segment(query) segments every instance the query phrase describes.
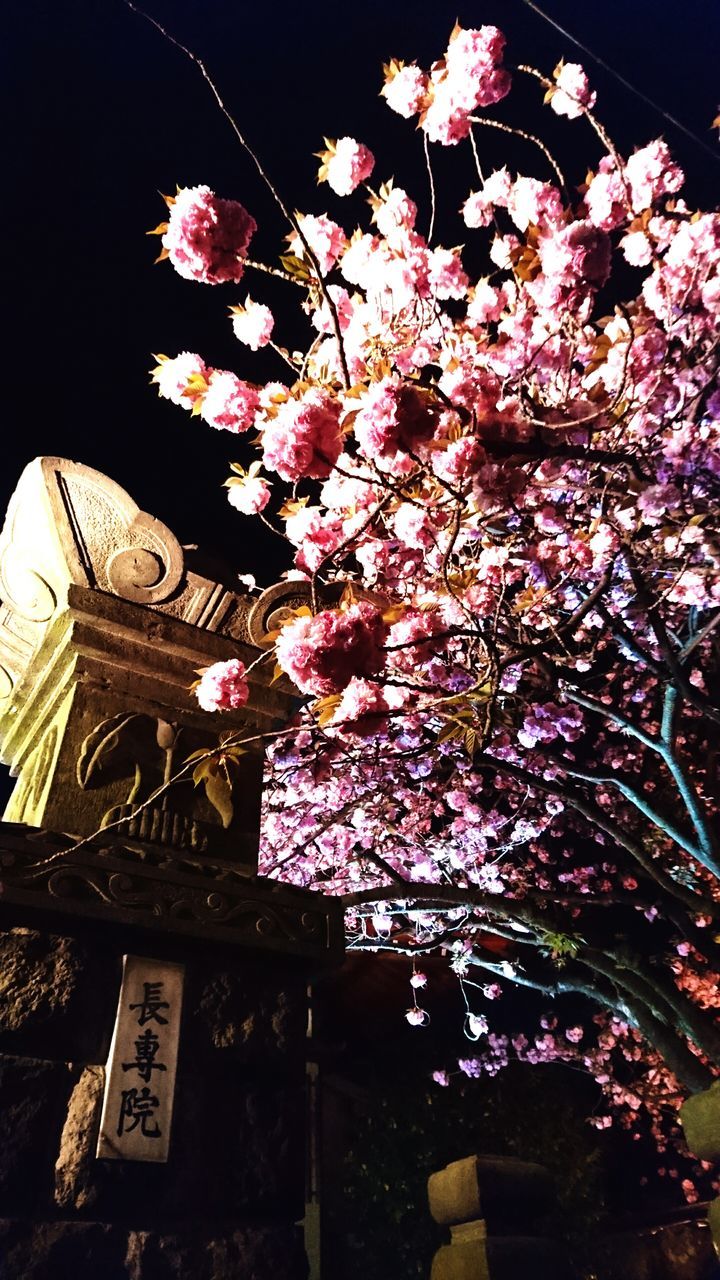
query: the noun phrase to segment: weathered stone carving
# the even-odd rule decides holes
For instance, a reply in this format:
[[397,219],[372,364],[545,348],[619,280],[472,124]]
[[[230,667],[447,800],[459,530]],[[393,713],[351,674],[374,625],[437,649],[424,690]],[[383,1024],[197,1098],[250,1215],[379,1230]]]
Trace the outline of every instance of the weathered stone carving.
[[200,709],[190,689],[199,670],[225,658],[239,657],[248,665],[260,655],[257,647],[282,612],[307,597],[302,583],[279,584],[253,599],[239,581],[216,581],[195,570],[171,530],[138,507],[115,482],[86,466],[58,458],[38,458],[25,469],[10,504],[0,544],[0,752],[19,780],[6,812],[7,819],[84,836],[115,824],[130,838],[215,854],[255,869],[262,768],[261,742],[241,758],[233,819],[219,815],[187,778],[168,789],[167,783],[191,752],[217,747],[221,730],[256,739],[276,726],[288,712],[289,694],[280,686],[268,687],[270,672],[263,664],[253,673],[249,703],[241,712],[212,717]]
[[101,840],[74,845],[70,839],[39,831],[30,839],[22,827],[0,822],[0,872],[4,903],[93,917],[243,945],[322,958],[340,955],[342,948],[342,911],[332,899],[271,881],[248,878],[243,866],[190,854],[176,856],[158,846],[114,841],[106,845]]

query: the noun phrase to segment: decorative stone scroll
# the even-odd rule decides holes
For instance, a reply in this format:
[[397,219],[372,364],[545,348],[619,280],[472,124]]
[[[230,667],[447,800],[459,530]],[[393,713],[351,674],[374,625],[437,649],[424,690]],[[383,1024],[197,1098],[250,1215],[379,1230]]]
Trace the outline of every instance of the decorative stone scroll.
[[123,974],[117,1014],[106,1071],[103,1105],[97,1151],[98,1158],[164,1163],[168,1158],[171,1132],[182,1006],[184,965],[126,955],[123,964]]
[[[202,558],[184,550],[167,526],[141,510],[116,483],[88,467],[61,458],[38,458],[25,469],[10,504],[0,540],[0,758],[19,779],[5,815],[8,820],[87,837],[104,828],[133,839],[216,855],[255,870],[261,793],[263,737],[286,719],[292,696],[289,686],[270,685],[271,664],[259,664],[250,677],[250,701],[241,711],[210,715],[200,709],[191,688],[199,671],[222,659],[239,658],[248,666],[261,654],[261,642],[282,611],[303,599],[304,586],[290,581],[254,597],[228,570],[218,582],[193,568]],[[235,775],[232,815],[217,812],[186,770],[180,783],[169,785],[192,753],[219,747],[221,733],[251,740]]]
[[343,921],[341,904],[332,898],[272,880],[249,877],[243,864],[170,849],[157,844],[105,838],[76,845],[71,839],[42,831],[29,831],[20,824],[0,822],[0,902],[8,909],[61,916],[84,917],[122,926],[195,937],[248,950],[282,953],[324,962],[339,960],[343,949]]

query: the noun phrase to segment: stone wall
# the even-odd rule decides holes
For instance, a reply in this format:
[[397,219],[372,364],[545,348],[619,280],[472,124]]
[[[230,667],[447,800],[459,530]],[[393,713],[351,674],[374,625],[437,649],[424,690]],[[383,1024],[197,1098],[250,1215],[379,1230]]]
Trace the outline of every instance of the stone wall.
[[[302,1217],[304,1198],[304,1062],[306,963],[294,957],[263,956],[188,940],[129,933],[91,922],[62,930],[8,924],[0,935],[0,1280],[200,1280],[303,1280],[307,1268],[298,1223]],[[185,964],[186,976],[173,1131],[167,1165],[95,1159],[106,1060],[115,1016],[124,950]]]

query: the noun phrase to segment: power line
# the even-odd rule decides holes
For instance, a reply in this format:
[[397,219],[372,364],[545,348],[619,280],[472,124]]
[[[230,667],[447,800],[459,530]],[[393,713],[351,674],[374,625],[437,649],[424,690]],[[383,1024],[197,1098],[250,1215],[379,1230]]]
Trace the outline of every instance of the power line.
[[648,96],[637,88],[539,7],[533,0],[521,0],[524,4],[555,29],[638,98],[657,112],[672,125],[700,147],[716,161],[720,163],[720,154],[673,116]]

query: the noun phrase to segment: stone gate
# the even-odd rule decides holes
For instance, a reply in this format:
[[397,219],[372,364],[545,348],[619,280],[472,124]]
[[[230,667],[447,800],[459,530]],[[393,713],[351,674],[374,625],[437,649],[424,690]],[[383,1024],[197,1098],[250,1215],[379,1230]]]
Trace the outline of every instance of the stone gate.
[[[0,832],[0,1276],[4,1280],[224,1280],[301,1280],[307,1271],[300,1229],[304,1198],[304,1052],[307,984],[311,974],[342,956],[342,921],[333,900],[257,877],[263,739],[289,713],[293,691],[270,683],[264,663],[252,671],[250,700],[241,711],[210,715],[200,709],[191,688],[199,669],[234,656],[250,664],[281,609],[296,604],[297,584],[282,584],[254,597],[232,575],[208,566],[108,478],[81,464],[41,457],[25,468],[9,508],[0,543],[0,750],[17,781]],[[193,784],[187,756],[213,751],[230,732],[246,742],[233,783],[232,812]]]

